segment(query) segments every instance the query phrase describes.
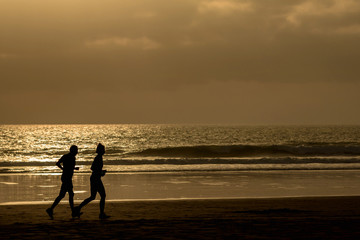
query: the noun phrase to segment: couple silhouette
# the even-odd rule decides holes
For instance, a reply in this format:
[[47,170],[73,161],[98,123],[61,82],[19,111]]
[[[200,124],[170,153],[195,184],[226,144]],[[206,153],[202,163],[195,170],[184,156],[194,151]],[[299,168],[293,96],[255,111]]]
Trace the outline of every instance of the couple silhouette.
[[79,170],[79,167],[75,167],[76,156],[78,152],[78,148],[75,144],[70,147],[70,152],[62,156],[56,164],[63,171],[61,178],[62,183],[59,195],[54,201],[54,202],[50,208],[46,209],[47,214],[53,219],[53,210],[58,204],[65,196],[67,191],[69,195],[69,202],[72,212],[72,218],[80,217],[82,213],[81,210],[84,206],[96,198],[96,194],[99,193],[101,197],[100,204],[100,210],[99,219],[105,219],[110,217],[104,213],[106,195],[104,186],[101,179],[105,174],[107,170],[103,170],[103,157],[102,157],[105,153],[105,146],[99,143],[96,149],[97,156],[95,157],[91,167],[92,173],[90,178],[91,190],[91,196],[83,201],[79,206],[74,207],[74,200],[73,202],[74,194],[73,190],[72,177],[75,170]]

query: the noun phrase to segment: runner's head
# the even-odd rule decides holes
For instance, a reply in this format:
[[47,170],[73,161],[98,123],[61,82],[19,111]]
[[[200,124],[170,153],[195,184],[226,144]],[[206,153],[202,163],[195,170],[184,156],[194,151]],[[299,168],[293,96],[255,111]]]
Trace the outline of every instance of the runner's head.
[[70,153],[73,153],[71,154],[76,155],[78,152],[78,147],[76,145],[72,145],[70,148]]
[[96,149],[96,153],[100,154],[104,154],[105,152],[105,146],[100,143],[99,143]]

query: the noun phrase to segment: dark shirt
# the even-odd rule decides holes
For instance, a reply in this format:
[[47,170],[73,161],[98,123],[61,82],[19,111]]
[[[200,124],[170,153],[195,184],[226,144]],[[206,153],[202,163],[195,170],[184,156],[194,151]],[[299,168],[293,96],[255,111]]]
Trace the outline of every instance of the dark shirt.
[[63,172],[62,177],[66,178],[71,179],[73,175],[75,166],[75,160],[76,160],[75,156],[69,153],[64,155],[63,155],[58,162],[58,163],[62,163],[63,167]]
[[91,167],[92,173],[92,175],[97,177],[101,177],[102,173],[103,163],[103,159],[101,155],[97,155],[94,159],[94,160]]

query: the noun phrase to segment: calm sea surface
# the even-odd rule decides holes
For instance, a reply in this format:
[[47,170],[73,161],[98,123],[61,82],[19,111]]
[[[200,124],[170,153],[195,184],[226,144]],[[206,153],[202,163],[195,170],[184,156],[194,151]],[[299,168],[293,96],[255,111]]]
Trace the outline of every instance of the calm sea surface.
[[310,170],[343,169],[360,169],[360,126],[262,126],[255,126],[189,125],[0,125],[0,173],[50,173],[61,172],[54,164],[63,154],[67,153],[70,146],[74,144],[78,146],[77,164],[83,172],[90,172],[90,166],[95,154],[96,145],[100,142],[106,146],[106,153],[104,157],[104,168],[111,172],[161,172],[184,171],[222,171],[245,170]]

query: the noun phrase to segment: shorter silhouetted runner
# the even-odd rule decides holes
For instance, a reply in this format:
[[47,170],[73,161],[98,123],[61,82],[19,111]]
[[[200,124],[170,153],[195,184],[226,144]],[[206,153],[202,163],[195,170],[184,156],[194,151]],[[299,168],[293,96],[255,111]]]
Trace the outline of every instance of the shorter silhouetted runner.
[[74,208],[73,215],[73,217],[80,217],[81,213],[81,209],[87,204],[96,198],[96,195],[98,191],[101,197],[100,204],[100,213],[99,218],[101,219],[105,219],[111,217],[104,213],[106,195],[104,186],[101,180],[101,177],[105,175],[106,171],[106,170],[101,169],[103,168],[103,156],[105,152],[105,147],[100,142],[97,147],[96,152],[98,155],[95,157],[91,167],[92,173],[91,178],[90,176],[91,192],[91,196],[83,201],[79,206]]
[[79,170],[79,167],[75,167],[76,156],[78,152],[78,147],[74,145],[73,144],[70,148],[70,152],[62,156],[56,164],[63,172],[61,178],[62,183],[59,195],[58,196],[55,200],[51,207],[46,210],[47,214],[49,215],[52,220],[53,218],[53,210],[58,204],[65,196],[67,191],[69,194],[69,202],[72,212],[73,212],[74,205],[73,200],[74,194],[73,189],[72,178],[74,171],[75,170]]

